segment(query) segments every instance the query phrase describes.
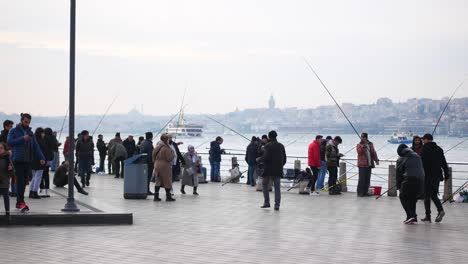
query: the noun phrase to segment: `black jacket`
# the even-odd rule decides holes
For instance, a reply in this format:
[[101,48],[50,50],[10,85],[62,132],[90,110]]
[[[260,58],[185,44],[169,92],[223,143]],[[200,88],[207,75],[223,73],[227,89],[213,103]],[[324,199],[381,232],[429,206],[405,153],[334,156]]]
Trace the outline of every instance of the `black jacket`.
[[325,161],[326,159],[326,155],[327,141],[325,140],[323,140],[320,146],[320,157],[321,161]]
[[[52,147],[47,145],[45,140],[41,138],[36,138],[37,144],[38,142],[39,147],[45,158],[45,161],[49,161],[53,160],[53,154]],[[40,162],[40,160],[41,158],[35,155],[34,155],[31,167],[34,170],[40,170],[44,169],[45,165],[41,165]],[[52,155],[52,160],[51,158]]]
[[94,144],[91,139],[89,139],[86,141],[82,138],[80,138],[77,142],[76,148],[76,152],[78,159],[88,160],[92,160],[93,158],[94,148]]
[[399,157],[396,164],[396,188],[400,190],[400,196],[407,197],[423,197],[424,190],[423,186],[425,175],[421,158],[413,150],[406,148],[399,153]]
[[153,166],[152,154],[154,149],[153,142],[150,140],[144,140],[140,146],[140,154],[146,153],[147,155],[147,164],[151,166]]
[[100,156],[105,157],[107,154],[107,150],[108,150],[106,145],[104,141],[100,139],[98,139],[97,144],[97,148]]
[[265,162],[265,170],[263,174],[264,177],[283,177],[283,168],[286,163],[287,159],[285,150],[284,146],[275,139],[270,139],[270,142],[265,145],[264,152],[263,156],[258,158],[257,162]]
[[126,138],[123,142],[123,144],[127,151],[128,157],[132,157],[136,152],[136,146],[135,141],[131,141],[127,139]]
[[443,150],[434,142],[429,142],[424,144],[422,152],[422,160],[425,173],[425,181],[426,185],[439,186],[440,182],[444,180],[443,171],[446,179],[450,176],[449,175],[448,166],[446,160]]
[[9,131],[7,130],[2,130],[0,134],[0,142],[2,142],[7,143],[7,140]]
[[216,141],[212,141],[210,144],[210,150],[209,152],[211,161],[216,162],[221,162],[221,158],[222,150],[221,151],[220,144]]
[[62,187],[68,184],[68,177],[67,168],[64,164],[60,166],[59,166],[55,172],[53,180],[54,185],[58,187]]
[[255,142],[251,142],[247,147],[246,151],[245,160],[249,165],[255,165],[257,156],[258,144]]

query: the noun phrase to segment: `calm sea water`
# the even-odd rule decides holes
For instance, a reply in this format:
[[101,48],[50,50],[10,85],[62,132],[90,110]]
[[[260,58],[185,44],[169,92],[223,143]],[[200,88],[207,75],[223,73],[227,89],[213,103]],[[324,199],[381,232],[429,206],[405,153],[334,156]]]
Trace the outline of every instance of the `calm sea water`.
[[[289,158],[286,167],[293,168],[295,159],[301,160],[302,168],[305,169],[308,146],[314,139],[316,135],[298,134],[285,134],[279,133],[277,140],[285,145],[287,154]],[[222,169],[222,175],[229,175],[228,169],[230,169],[232,156],[236,156],[239,162],[241,171],[246,170],[247,166],[244,160],[245,149],[250,142],[244,138],[235,134],[219,135],[224,138],[224,142],[221,147],[225,149],[228,154],[223,156]],[[453,182],[454,188],[459,186],[468,179],[468,140],[445,154],[448,162],[465,162],[467,165],[452,165],[454,182]],[[191,138],[179,137],[174,140],[184,142],[179,147],[182,152],[185,152],[189,144],[195,146],[197,151],[202,155],[205,166],[209,169],[207,154],[210,142],[214,140],[217,135],[213,134],[205,134],[201,137]],[[396,160],[398,157],[396,151],[398,145],[386,142],[390,136],[382,135],[369,135],[370,139],[374,144],[380,159]],[[344,141],[339,147],[341,153],[346,153],[345,158],[352,159],[357,159],[355,147],[359,140],[358,136],[354,134],[340,135]],[[387,186],[388,170],[388,165],[392,163],[383,162],[373,171],[372,184],[380,186],[385,190]],[[467,138],[461,138],[441,136],[436,136],[434,141],[446,151]],[[349,180],[348,184],[350,191],[354,191],[357,184],[357,176]],[[105,142],[107,142],[114,137],[114,134],[103,134]],[[348,177],[357,172],[356,167],[347,174]],[[352,168],[356,161],[350,161],[352,163],[347,165],[348,169]],[[245,137],[250,138],[255,134],[244,134]],[[121,134],[123,140],[129,135]],[[64,135],[60,141],[64,141]],[[254,136],[262,136],[260,134]]]

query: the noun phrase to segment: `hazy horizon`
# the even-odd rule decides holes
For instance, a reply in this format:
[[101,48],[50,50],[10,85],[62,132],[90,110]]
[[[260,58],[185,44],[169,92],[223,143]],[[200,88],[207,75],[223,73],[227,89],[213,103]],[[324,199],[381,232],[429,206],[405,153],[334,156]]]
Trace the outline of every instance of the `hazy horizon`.
[[[381,97],[403,102],[410,98],[427,98],[439,100],[450,95],[453,91],[468,75],[468,18],[466,14],[466,2],[461,0],[447,1],[374,1],[370,0],[348,1],[344,0],[326,1],[246,1],[202,0],[198,1],[104,0],[77,0],[76,115],[102,115],[113,99],[118,98],[108,114],[123,114],[135,107],[146,115],[167,116],[178,112],[186,86],[186,114],[213,113],[225,113],[240,109],[266,107],[271,93],[275,96],[277,108],[314,108],[321,105],[334,105],[332,101],[302,60],[305,56],[340,103],[371,104]],[[0,1],[0,84],[4,98],[0,111],[7,113],[29,112],[37,116],[64,116],[68,106],[68,79],[69,1],[58,0],[28,1]],[[467,83],[456,94],[455,98],[468,97]]]

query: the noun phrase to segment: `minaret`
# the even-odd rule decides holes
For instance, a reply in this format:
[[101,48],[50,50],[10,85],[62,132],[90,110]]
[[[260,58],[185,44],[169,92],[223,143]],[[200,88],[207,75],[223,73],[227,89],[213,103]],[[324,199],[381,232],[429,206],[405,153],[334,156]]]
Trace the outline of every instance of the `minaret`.
[[269,101],[269,109],[274,109],[275,107],[275,100],[272,94],[271,95]]

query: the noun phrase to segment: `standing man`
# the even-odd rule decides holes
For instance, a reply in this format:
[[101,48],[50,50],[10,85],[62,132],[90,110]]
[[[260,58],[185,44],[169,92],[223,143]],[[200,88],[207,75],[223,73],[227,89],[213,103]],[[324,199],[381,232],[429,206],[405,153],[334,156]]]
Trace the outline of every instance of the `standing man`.
[[335,186],[337,182],[337,178],[339,162],[340,158],[343,157],[343,154],[339,153],[338,145],[342,143],[342,139],[340,136],[336,136],[333,140],[332,144],[327,144],[326,149],[326,160],[327,168],[329,172],[329,179],[328,181],[329,195],[339,195],[341,194],[339,186]]
[[16,208],[26,212],[29,208],[24,201],[24,193],[27,180],[31,173],[31,167],[34,157],[35,156],[39,160],[41,165],[45,165],[45,158],[29,126],[32,118],[30,114],[25,113],[21,115],[21,122],[15,128],[11,129],[8,135],[7,142],[13,153],[11,159],[12,159],[17,179],[17,199]]
[[247,184],[249,184],[252,186],[256,186],[256,182],[255,171],[257,164],[256,162],[258,145],[257,142],[257,137],[253,136],[250,143],[247,147],[246,151],[245,160],[247,162],[248,166],[248,175]]
[[93,160],[94,144],[90,138],[89,133],[86,129],[81,132],[81,136],[77,142],[76,149],[76,154],[78,158],[78,173],[81,179],[82,187],[89,186],[90,182],[91,173],[92,169],[91,168]]
[[323,136],[321,135],[317,135],[314,141],[309,145],[308,152],[308,164],[311,169],[313,173],[313,176],[311,177],[307,186],[306,192],[310,192],[310,195],[314,196],[318,196],[320,195],[319,191],[315,192],[315,184],[318,177],[318,173],[320,169],[321,165],[320,151],[320,147],[322,142]]
[[265,162],[265,170],[263,175],[262,186],[263,193],[264,197],[264,203],[261,208],[270,208],[269,187],[269,181],[272,180],[274,181],[275,196],[275,201],[274,210],[278,211],[280,207],[281,198],[280,181],[283,174],[283,168],[286,162],[286,154],[285,149],[283,145],[277,141],[277,134],[275,130],[268,132],[269,143],[265,147],[263,156],[258,158],[257,162]]
[[362,133],[360,143],[356,147],[358,158],[359,177],[357,189],[357,195],[360,197],[371,196],[368,191],[370,184],[371,172],[372,168],[375,168],[375,164],[379,166],[379,160],[373,144],[373,143],[368,140],[368,133]]
[[322,140],[322,142],[320,146],[320,153],[321,165],[320,169],[318,173],[318,176],[316,184],[316,190],[321,191],[324,187],[324,182],[327,171],[327,165],[325,157],[325,154],[327,145],[333,144],[333,140],[331,136],[326,136],[326,140]]
[[107,148],[108,148],[108,173],[111,174],[115,173],[115,165],[113,162],[114,158],[111,156],[110,151],[110,150],[115,143],[122,143],[122,141],[120,137],[120,132],[115,133],[115,137],[109,141]]
[[128,158],[134,156],[136,153],[136,145],[132,135],[129,135],[123,142],[124,147],[125,147],[127,152]]
[[211,169],[211,177],[210,181],[213,182],[219,182],[221,181],[220,176],[220,169],[221,155],[223,154],[224,150],[221,149],[220,146],[223,142],[223,137],[222,139],[219,135],[215,140],[210,143],[210,149],[209,154]]
[[60,165],[60,161],[59,148],[61,144],[62,143],[58,142],[57,136],[57,132],[55,130],[52,134],[53,145],[53,149],[54,157],[51,163],[50,168],[51,171],[55,171],[56,168]]
[[147,175],[148,195],[154,195],[150,190],[150,182],[153,174],[154,168],[154,163],[152,157],[153,152],[154,148],[152,140],[153,138],[153,133],[151,132],[146,132],[145,135],[145,140],[141,143],[140,148],[140,153],[143,154],[147,154]]
[[169,145],[172,151],[173,151],[174,157],[172,164],[172,181],[179,181],[179,176],[181,171],[180,166],[181,163],[184,167],[185,165],[185,160],[178,147],[179,144],[184,144],[181,142],[177,143],[173,141],[172,136],[173,135],[168,135],[169,139]]
[[99,171],[105,173],[105,171],[104,164],[108,149],[107,148],[106,144],[103,139],[103,135],[101,133],[99,136],[98,134],[97,147],[99,153],[100,159],[99,167]]
[[120,178],[118,177],[124,178],[124,161],[128,156],[127,151],[123,144],[118,142],[115,142],[110,149],[109,153],[113,158],[113,162],[115,166],[115,177],[113,178]]
[[422,160],[425,173],[425,196],[424,201],[426,217],[420,221],[431,223],[431,199],[437,207],[438,214],[435,220],[437,222],[441,222],[445,214],[442,204],[438,197],[440,181],[449,180],[449,171],[444,152],[433,140],[433,136],[430,134],[425,134],[422,138],[424,144],[422,152]]

